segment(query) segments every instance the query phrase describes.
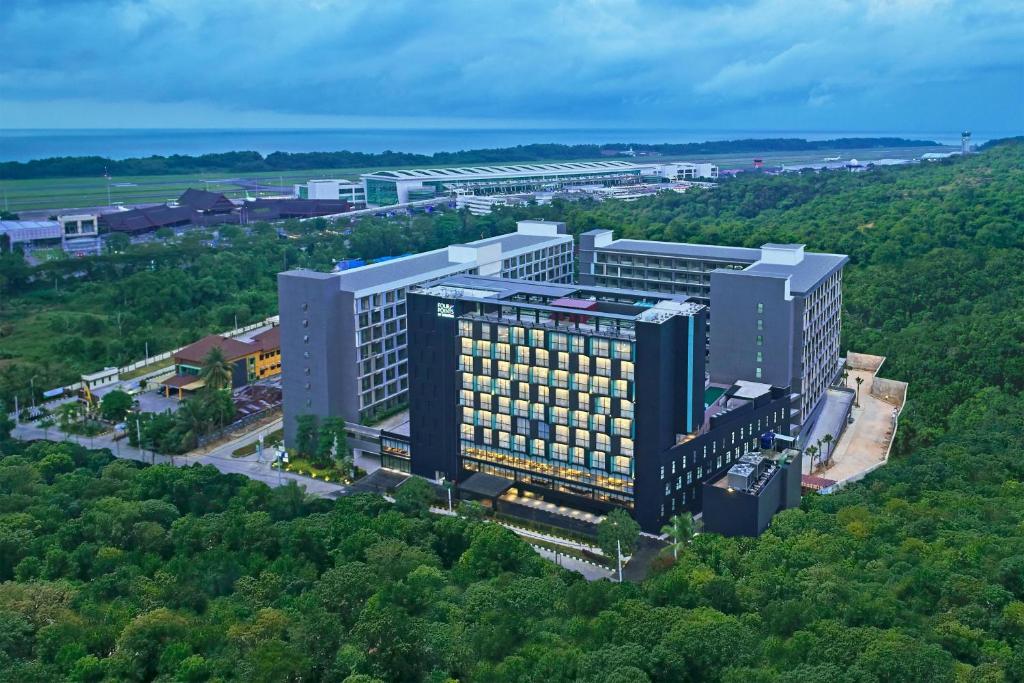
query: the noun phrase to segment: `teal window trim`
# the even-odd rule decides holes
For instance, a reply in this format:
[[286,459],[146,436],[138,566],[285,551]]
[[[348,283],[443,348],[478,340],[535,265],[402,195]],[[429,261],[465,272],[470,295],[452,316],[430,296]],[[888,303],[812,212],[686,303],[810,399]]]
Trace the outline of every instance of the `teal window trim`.
[[688,316],[688,340],[687,347],[688,351],[687,366],[687,384],[686,388],[687,396],[687,418],[686,425],[688,434],[693,431],[693,402],[690,394],[693,390],[693,379],[694,335],[694,320],[693,316]]

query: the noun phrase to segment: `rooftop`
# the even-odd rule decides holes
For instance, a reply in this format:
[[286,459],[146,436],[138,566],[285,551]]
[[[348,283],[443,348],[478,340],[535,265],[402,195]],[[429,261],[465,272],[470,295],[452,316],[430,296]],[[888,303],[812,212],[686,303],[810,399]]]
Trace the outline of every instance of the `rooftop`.
[[[790,291],[798,294],[808,291],[838,268],[842,267],[849,259],[846,255],[836,254],[807,252],[802,244],[782,244],[768,243],[759,248],[752,248],[625,239],[618,239],[597,247],[598,251],[620,252],[699,259],[709,259],[748,265],[741,270],[725,270],[731,275],[746,274],[760,276],[790,278]],[[600,234],[604,231],[592,231],[586,234]]]
[[516,164],[495,166],[477,166],[471,167],[392,170],[379,171],[363,174],[362,178],[386,180],[442,180],[457,181],[512,176],[560,175],[624,171],[622,172],[641,171],[660,164],[640,164],[623,161],[595,161],[589,162]]
[[620,251],[645,254],[718,259],[737,262],[752,262],[760,258],[760,250],[755,248],[749,248],[725,246],[626,239],[615,240],[609,245],[600,249],[610,251]]
[[[421,283],[426,280],[441,278],[475,267],[478,262],[465,260],[465,255],[474,249],[478,250],[477,258],[488,263],[515,256],[526,251],[571,240],[571,236],[557,232],[557,223],[548,223],[550,234],[530,234],[522,232],[523,228],[539,233],[537,226],[546,224],[535,221],[525,222],[518,232],[482,239],[463,245],[458,245],[389,260],[325,275],[338,278],[339,290],[357,292],[385,286],[390,289]],[[293,271],[305,274],[309,271]]]
[[63,231],[59,222],[55,221],[31,221],[5,220],[0,222],[0,234],[8,234],[13,242],[42,239],[57,239],[63,237]]
[[518,308],[567,314],[567,318],[558,319],[575,321],[595,317],[621,320],[658,323],[677,315],[693,315],[704,309],[702,305],[690,302],[685,296],[631,290],[546,283],[532,281],[469,275],[457,275],[422,288],[417,293],[449,299],[476,299],[488,302],[512,305]]
[[174,360],[200,364],[212,348],[219,347],[229,362],[253,353],[259,349],[256,345],[213,334],[208,336],[181,349],[173,354]]

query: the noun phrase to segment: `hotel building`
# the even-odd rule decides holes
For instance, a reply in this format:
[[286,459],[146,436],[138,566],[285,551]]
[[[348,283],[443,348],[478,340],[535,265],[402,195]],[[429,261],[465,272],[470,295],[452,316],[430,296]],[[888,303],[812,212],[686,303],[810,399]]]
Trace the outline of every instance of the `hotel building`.
[[767,432],[788,434],[789,389],[744,381],[705,405],[706,306],[678,295],[467,276],[459,276],[409,290],[408,303],[411,472],[435,480],[444,478],[472,491],[474,476],[502,495],[525,496],[600,514],[619,506],[631,513],[646,531],[656,531],[673,513],[701,510],[701,483],[727,470],[738,458],[756,449],[759,436]]
[[516,232],[330,274],[296,269],[278,275],[286,443],[292,443],[298,415],[335,416],[354,422],[405,403],[408,386],[407,292],[410,288],[457,274],[478,274],[550,282],[571,282],[573,274],[573,241],[562,222],[520,221]]
[[580,236],[580,284],[631,289],[688,296],[709,306],[709,370],[711,383],[728,384],[738,379],[790,387],[794,393],[793,420],[796,425],[811,425],[828,387],[840,373],[839,343],[841,330],[842,270],[849,258],[844,255],[806,252],[803,244],[764,244],[760,249],[622,239],[615,240],[611,230],[593,230]]

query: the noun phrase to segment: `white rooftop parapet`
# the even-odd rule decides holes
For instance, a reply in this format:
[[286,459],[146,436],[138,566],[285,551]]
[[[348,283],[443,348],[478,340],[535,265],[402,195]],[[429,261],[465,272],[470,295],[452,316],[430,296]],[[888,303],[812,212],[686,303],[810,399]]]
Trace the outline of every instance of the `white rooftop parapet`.
[[614,240],[614,232],[611,230],[597,230],[592,231],[593,245],[595,248],[606,247],[610,245]]
[[477,265],[500,261],[502,253],[502,247],[500,242],[494,242],[494,243],[476,246],[463,244],[449,245],[448,250],[448,258],[450,262],[457,263],[473,263]]
[[803,261],[805,245],[797,244],[764,244],[761,248],[761,262],[769,264],[790,265],[797,265]]
[[543,221],[527,220],[527,221],[517,221],[517,232],[520,234],[540,236],[557,236],[567,233],[565,222]]

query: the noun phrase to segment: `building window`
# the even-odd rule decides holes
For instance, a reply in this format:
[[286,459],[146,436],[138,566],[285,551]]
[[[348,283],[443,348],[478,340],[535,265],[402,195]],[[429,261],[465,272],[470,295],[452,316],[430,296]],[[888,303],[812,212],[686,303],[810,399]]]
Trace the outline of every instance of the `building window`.
[[764,311],[764,305],[762,302],[758,302],[760,303],[757,303],[757,313],[761,315]]
[[757,330],[761,331],[762,330],[764,329],[764,323],[763,319],[757,319]]
[[763,345],[763,335],[757,335],[756,338],[756,343],[759,347]]
[[762,378],[762,368],[760,367],[756,367],[755,370],[755,376],[758,380]]
[[761,363],[759,362],[763,362],[763,352],[761,351],[757,351],[756,354],[756,362]]

